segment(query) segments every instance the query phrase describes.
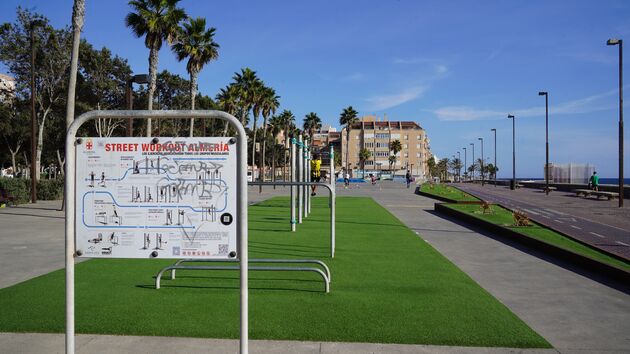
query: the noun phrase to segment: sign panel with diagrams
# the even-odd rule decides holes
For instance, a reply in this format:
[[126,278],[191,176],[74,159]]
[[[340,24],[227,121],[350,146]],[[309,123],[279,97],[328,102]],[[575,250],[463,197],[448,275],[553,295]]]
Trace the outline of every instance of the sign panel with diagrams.
[[76,244],[77,256],[94,258],[190,258],[225,259],[237,257],[237,231],[235,219],[237,212],[237,151],[234,137],[201,137],[197,138],[162,138],[154,140],[150,138],[84,138],[77,147],[76,164]]

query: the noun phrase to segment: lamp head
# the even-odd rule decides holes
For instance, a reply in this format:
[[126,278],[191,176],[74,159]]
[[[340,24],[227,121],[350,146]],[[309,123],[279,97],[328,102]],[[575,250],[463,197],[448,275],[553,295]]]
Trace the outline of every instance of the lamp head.
[[478,140],[483,141],[483,138],[479,137],[481,138],[478,138]]
[[510,119],[514,119],[515,118],[514,115],[508,114],[507,118]]
[[540,96],[547,96],[548,94],[548,92],[544,92],[542,91],[537,94]]
[[618,39],[608,39],[607,41],[607,45],[616,45],[620,43],[622,41]]
[[493,128],[490,130],[495,132],[498,130],[495,128]]

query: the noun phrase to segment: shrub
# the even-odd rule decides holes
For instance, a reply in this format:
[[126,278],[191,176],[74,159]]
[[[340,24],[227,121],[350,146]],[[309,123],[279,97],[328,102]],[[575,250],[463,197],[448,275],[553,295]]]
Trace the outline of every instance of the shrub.
[[[31,190],[30,186],[31,180],[23,178],[14,178],[2,177],[0,180],[0,188],[5,189],[8,193],[8,194],[16,197],[16,204],[29,203]],[[38,182],[37,195],[38,200],[54,200],[63,198],[64,181],[63,177],[52,180],[42,179]]]
[[530,226],[531,224],[529,218],[525,212],[519,210],[515,210],[514,212],[513,210],[513,215],[514,225],[517,226]]
[[483,214],[490,213],[492,213],[491,205],[490,203],[486,201],[482,201],[482,202],[480,205],[481,211],[482,209]]

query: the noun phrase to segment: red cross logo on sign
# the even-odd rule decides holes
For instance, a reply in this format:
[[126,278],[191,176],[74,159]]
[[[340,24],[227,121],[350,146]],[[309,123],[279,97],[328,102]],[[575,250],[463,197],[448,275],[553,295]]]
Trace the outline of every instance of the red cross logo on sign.
[[88,139],[86,143],[86,149],[88,150],[92,150],[93,144],[91,139]]

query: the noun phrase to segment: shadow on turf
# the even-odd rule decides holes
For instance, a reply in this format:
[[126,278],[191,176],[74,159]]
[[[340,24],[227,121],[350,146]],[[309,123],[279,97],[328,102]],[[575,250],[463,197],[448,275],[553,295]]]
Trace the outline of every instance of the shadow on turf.
[[455,218],[441,214],[432,210],[427,210],[428,213],[449,221],[492,239],[500,242],[535,257],[588,278],[592,280],[627,294],[630,294],[630,285],[624,284],[608,277],[604,276],[599,273],[595,273],[578,265],[561,260],[531,247],[522,244],[510,238],[489,232],[479,227],[467,223]]
[[[276,291],[294,291],[312,293],[325,293],[323,287],[324,285],[321,280],[297,279],[275,278],[250,278],[248,289],[251,290]],[[305,289],[284,287],[252,286],[252,282],[258,282],[261,281],[280,281],[295,282],[313,284],[318,283],[321,289]],[[167,284],[171,279],[164,278],[161,284],[161,288],[177,288],[200,289],[234,290],[239,290],[240,286],[236,283],[234,286],[218,285],[196,285],[184,284],[180,285],[172,284]],[[189,279],[218,280],[222,281],[231,280],[237,282],[241,279],[238,277],[195,276],[181,275],[178,274],[178,279]],[[156,290],[154,284],[149,285],[142,284],[135,287],[152,290]]]
[[329,247],[325,246],[318,246],[302,245],[298,245],[290,244],[292,245],[285,244],[281,244],[269,242],[253,241],[250,240],[249,243],[251,245],[261,244],[266,245],[278,246],[282,246],[284,247],[289,246],[303,248],[315,249],[328,250]]
[[0,215],[7,215],[22,216],[26,216],[42,218],[65,219],[64,218],[66,217],[62,216],[53,216],[39,215],[27,213],[17,213],[5,212],[1,212]]

